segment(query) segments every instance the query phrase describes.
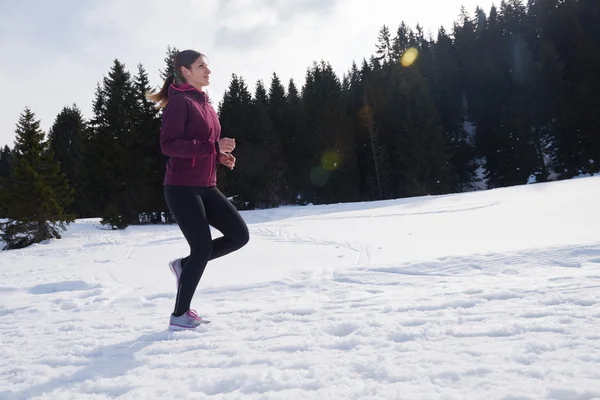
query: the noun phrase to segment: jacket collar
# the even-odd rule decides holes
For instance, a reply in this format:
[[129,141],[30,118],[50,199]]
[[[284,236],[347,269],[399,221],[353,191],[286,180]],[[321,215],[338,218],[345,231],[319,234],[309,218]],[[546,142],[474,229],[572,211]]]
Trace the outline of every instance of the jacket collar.
[[185,83],[180,85],[171,84],[169,88],[169,96],[184,93],[188,93],[196,98],[200,101],[205,102],[208,100],[208,96],[204,91],[200,91],[190,84]]

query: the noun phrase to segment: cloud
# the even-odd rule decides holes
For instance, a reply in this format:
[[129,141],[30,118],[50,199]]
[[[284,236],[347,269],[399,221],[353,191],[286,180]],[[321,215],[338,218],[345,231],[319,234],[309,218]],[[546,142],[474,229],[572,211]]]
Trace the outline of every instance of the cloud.
[[319,22],[323,22],[334,13],[337,0],[256,0],[251,2],[242,0],[222,0],[217,10],[217,19],[222,23],[216,30],[214,37],[215,46],[241,50],[246,50],[275,43],[284,40],[293,29],[293,25],[307,19]]
[[263,25],[259,25],[248,28],[235,28],[227,26],[220,26],[215,33],[215,46],[221,46],[236,49],[245,50],[266,45],[275,39],[273,32],[278,30]]
[[[88,35],[102,35],[103,32],[87,30],[82,25],[81,20],[77,18],[85,8],[85,2],[74,0],[65,0],[60,2],[40,2],[36,4],[32,2],[5,2],[0,5],[0,22],[0,34],[11,42],[30,47],[35,47],[37,54],[69,53],[82,44]],[[43,44],[43,46],[37,46],[36,44]]]
[[221,0],[218,7],[216,17],[219,19],[239,19],[237,18],[259,13],[266,10],[274,15],[277,21],[287,23],[307,15],[319,16],[324,17],[329,15],[333,12],[335,5],[342,0],[256,0],[252,1],[242,0]]

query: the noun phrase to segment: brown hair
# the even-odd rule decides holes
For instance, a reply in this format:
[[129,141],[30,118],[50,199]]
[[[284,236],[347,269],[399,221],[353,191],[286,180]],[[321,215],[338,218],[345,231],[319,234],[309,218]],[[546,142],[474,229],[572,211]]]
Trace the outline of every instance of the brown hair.
[[181,66],[190,69],[193,63],[201,57],[206,57],[205,55],[194,50],[185,50],[177,53],[173,61],[173,70],[174,72],[168,75],[162,87],[159,92],[148,94],[146,97],[151,101],[158,103],[156,108],[164,108],[168,103],[168,90],[170,85],[174,83],[176,84],[185,83],[185,79],[181,74]]

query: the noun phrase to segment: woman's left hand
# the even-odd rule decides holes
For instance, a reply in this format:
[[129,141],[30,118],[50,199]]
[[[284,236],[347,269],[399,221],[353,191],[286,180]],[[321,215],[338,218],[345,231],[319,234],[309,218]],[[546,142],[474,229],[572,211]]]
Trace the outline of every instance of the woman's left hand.
[[228,153],[220,153],[218,157],[218,161],[222,164],[229,168],[231,170],[234,168],[236,159],[232,154]]

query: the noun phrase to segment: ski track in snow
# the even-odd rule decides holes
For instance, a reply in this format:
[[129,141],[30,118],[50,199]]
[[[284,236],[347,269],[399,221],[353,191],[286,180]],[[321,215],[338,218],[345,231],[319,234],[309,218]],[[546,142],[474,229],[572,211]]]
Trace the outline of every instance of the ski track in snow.
[[[381,207],[345,209],[322,207],[281,210],[279,219],[266,220],[267,212],[247,213],[252,237],[248,250],[219,261],[208,267],[192,306],[213,322],[195,332],[169,332],[166,328],[175,297],[175,282],[165,262],[188,247],[175,226],[137,227],[120,232],[98,230],[91,222],[74,224],[64,239],[0,255],[0,399],[147,399],[151,398],[336,399],[520,399],[592,400],[600,395],[600,240],[574,240],[564,232],[563,245],[539,246],[537,241],[515,244],[510,252],[499,243],[499,251],[482,251],[410,258],[398,256],[398,250],[426,220],[430,229],[453,222],[441,218],[486,218],[479,212],[500,213],[499,219],[510,218],[502,209],[511,198],[498,198],[504,191],[487,194],[492,200],[475,202],[442,196],[439,205],[418,206],[408,201]],[[600,211],[589,211],[580,223],[597,230]],[[393,235],[374,231],[382,226],[380,217],[399,225]],[[358,233],[350,233],[345,226],[330,225],[365,220]],[[422,218],[412,225],[405,218]],[[595,193],[590,201],[600,200]]]

